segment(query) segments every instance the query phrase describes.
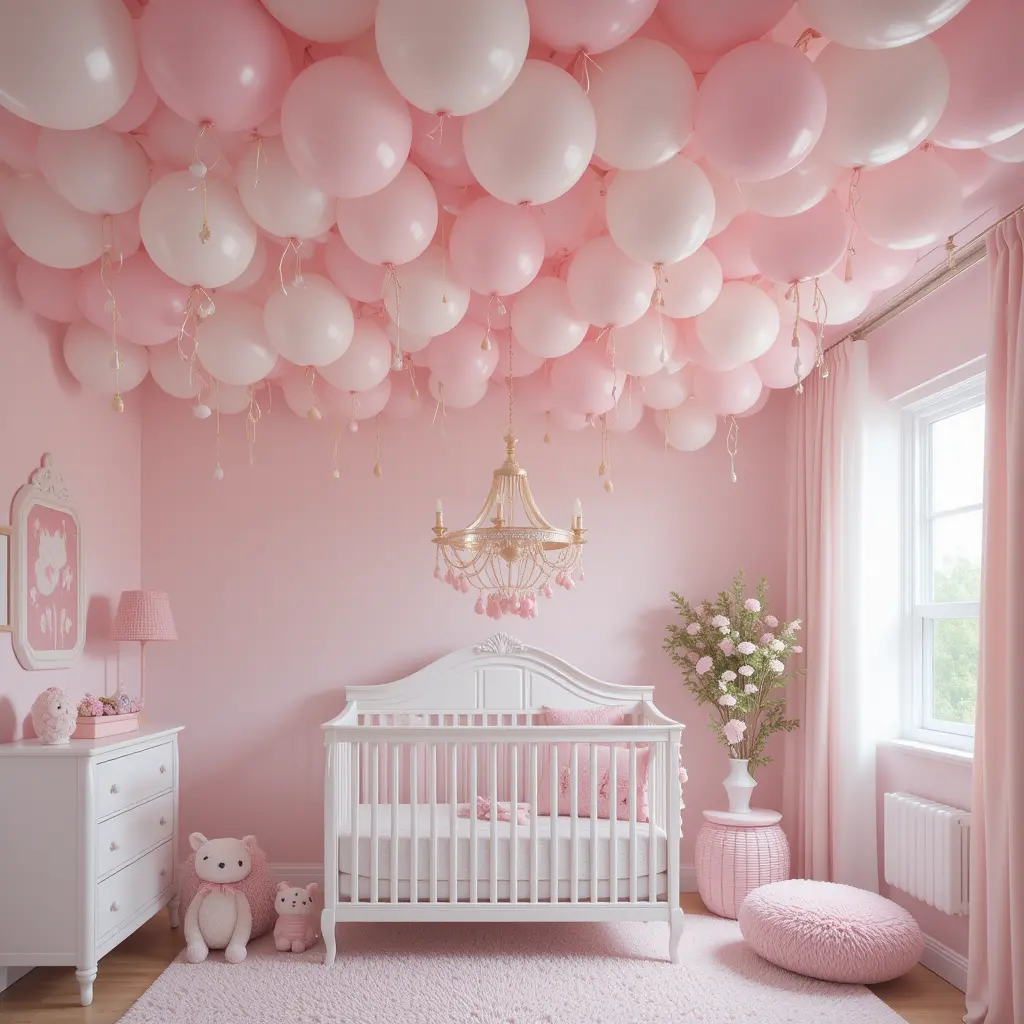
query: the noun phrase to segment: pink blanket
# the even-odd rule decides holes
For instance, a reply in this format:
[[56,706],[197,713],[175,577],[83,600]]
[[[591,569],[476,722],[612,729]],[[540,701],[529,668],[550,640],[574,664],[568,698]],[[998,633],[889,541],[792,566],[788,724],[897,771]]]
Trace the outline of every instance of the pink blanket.
[[[487,798],[478,795],[476,802],[476,817],[480,820],[491,820],[491,801]],[[496,817],[498,821],[511,822],[511,801],[498,801],[496,811]],[[530,820],[530,805],[526,803],[517,803],[517,822],[522,825],[528,825]],[[470,817],[470,804],[458,806],[457,815],[464,818]]]

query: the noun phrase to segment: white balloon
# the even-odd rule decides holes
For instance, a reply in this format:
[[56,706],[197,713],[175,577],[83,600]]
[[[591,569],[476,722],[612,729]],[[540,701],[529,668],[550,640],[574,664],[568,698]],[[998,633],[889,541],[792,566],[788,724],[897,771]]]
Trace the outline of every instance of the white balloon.
[[602,235],[579,247],[570,261],[566,279],[570,301],[578,317],[600,327],[629,324],[640,318],[650,305],[656,282],[654,270],[648,263],[638,261],[625,254],[611,238]]
[[396,269],[395,274],[385,280],[383,299],[388,315],[403,329],[422,336],[433,337],[447,332],[457,325],[465,315],[470,302],[470,289],[453,277],[449,261],[444,251],[439,246],[430,246],[422,255]]
[[[263,278],[268,266],[268,259],[267,244],[263,237],[257,237],[256,245],[252,259],[241,275],[222,287],[222,289],[231,292],[243,293],[256,286]],[[300,252],[304,257],[306,254],[300,241]],[[274,287],[279,287],[278,282],[274,282]]]
[[597,128],[595,155],[612,167],[629,170],[643,170],[665,162],[682,150],[693,133],[693,112],[696,95],[694,77],[684,59],[668,45],[648,38],[634,37],[601,56],[599,67],[590,74],[589,98],[596,116]]
[[994,160],[1003,163],[1019,163],[1024,162],[1024,131],[1021,131],[1002,141],[983,147],[983,152]]
[[535,280],[515,296],[511,310],[511,324],[514,337],[526,351],[543,358],[551,358],[564,355],[576,348],[583,340],[590,326],[589,322],[580,319],[569,299],[568,285],[559,278],[543,277]]
[[138,59],[132,19],[121,0],[48,0],[41,2],[18,0],[0,0],[0,104],[24,119],[46,127],[68,130],[85,129],[101,124],[120,110],[132,93],[138,72]]
[[385,332],[391,345],[397,349],[401,341],[401,351],[409,354],[424,350],[433,338],[429,336],[414,334],[404,329],[399,329],[389,318],[384,325]]
[[[244,272],[254,255],[257,236],[256,227],[245,211],[236,190],[221,180],[208,176],[202,183],[187,170],[169,173],[152,185],[142,203],[140,221],[143,242],[152,261],[167,275],[183,284],[214,288],[230,283]],[[209,234],[204,242],[206,224]]]
[[652,308],[632,324],[613,328],[609,335],[609,344],[614,347],[616,369],[638,377],[646,377],[656,373],[667,364],[676,347],[676,327],[673,320]]
[[324,43],[341,42],[355,39],[373,26],[378,0],[272,0],[262,0],[263,4],[276,20],[302,38]]
[[391,378],[387,377],[373,387],[364,391],[355,391],[328,389],[327,394],[328,403],[334,413],[350,420],[359,420],[372,419],[383,411],[390,397],[392,386]]
[[660,288],[662,303],[661,308],[663,313],[674,318],[694,317],[703,312],[719,297],[723,283],[723,274],[721,266],[715,254],[706,247],[702,247],[691,255],[663,270]]
[[778,334],[780,326],[779,310],[772,298],[754,285],[740,281],[725,282],[717,300],[703,313],[696,318],[694,326],[701,346],[714,357],[722,369],[730,369],[752,360],[768,351]]
[[943,239],[959,226],[963,202],[962,189],[958,175],[934,152],[917,150],[892,163],[864,173],[859,180],[860,197],[856,210],[857,228],[877,244],[895,249],[916,249]]
[[245,299],[229,293],[216,296],[215,313],[203,319],[197,330],[197,355],[200,362],[210,375],[225,384],[241,386],[256,383],[270,373],[276,363],[277,353],[271,346],[266,333],[263,310]]
[[676,408],[656,414],[656,422],[663,433],[667,444],[680,451],[693,452],[705,447],[713,438],[717,429],[717,415],[696,399],[691,398]]
[[466,118],[463,127],[463,145],[470,170],[486,191],[505,202],[540,204],[552,201],[569,190],[582,176],[593,155],[596,136],[596,123],[593,108],[579,83],[568,73],[547,62],[527,59],[511,87],[496,103]]
[[336,392],[321,378],[301,370],[296,370],[288,373],[277,381],[281,388],[285,403],[295,415],[310,422],[319,423],[331,412]]
[[355,323],[352,341],[340,359],[321,367],[320,373],[334,387],[347,391],[366,391],[376,386],[388,376],[391,363],[391,345],[385,332],[378,322],[367,318],[359,318]]
[[692,394],[692,383],[688,372],[684,369],[669,373],[667,369],[662,369],[658,373],[644,378],[640,383],[642,401],[645,406],[657,410],[664,410],[676,408]]
[[[800,317],[813,323],[820,322],[827,325],[847,323],[855,319],[865,311],[871,298],[871,292],[854,282],[846,282],[833,272],[816,279],[820,295],[817,313],[815,309],[815,281],[800,282],[797,287],[800,297]],[[779,286],[776,291],[776,301],[784,322],[793,323],[796,306],[795,295],[789,298],[790,290]]]
[[929,34],[950,20],[967,5],[968,0],[799,0],[799,6],[809,24],[828,38],[848,47],[863,49],[881,49],[904,46]]
[[[808,210],[824,199],[840,179],[841,167],[822,157],[820,142],[806,159],[791,170],[776,178],[758,182],[738,182],[739,191],[748,208],[765,216],[779,217],[793,216]],[[826,118],[826,132],[829,120]]]
[[287,292],[277,291],[268,299],[264,308],[264,320],[268,338],[276,350],[285,358],[297,366],[324,366],[341,357],[351,342],[354,330],[354,319],[349,302],[328,279],[315,274],[305,274],[301,285],[289,287]]
[[[748,209],[748,204],[738,182],[721,171],[714,165],[705,160],[700,160],[698,165],[704,173],[712,187],[715,199],[715,212],[709,236],[714,237],[726,229],[734,219]],[[687,156],[693,146],[687,146]]]
[[446,387],[435,373],[430,373],[428,380],[428,390],[433,399],[438,402],[443,400],[447,408],[460,410],[470,408],[478,404],[486,396],[489,386],[488,379],[462,386],[457,389]]
[[40,130],[37,147],[40,171],[51,186],[75,207],[88,213],[99,214],[127,212],[141,202],[150,184],[149,163],[143,150],[131,139],[100,126],[76,131]]
[[232,415],[247,411],[251,407],[254,388],[229,384],[214,380],[211,385],[210,393],[203,397],[210,408],[222,414]]
[[89,323],[80,322],[69,325],[63,341],[63,352],[66,365],[72,374],[85,388],[104,394],[125,393],[139,386],[149,373],[149,354],[147,349],[122,339],[118,339],[116,360],[111,334]]
[[933,42],[926,38],[905,46],[886,50],[858,50],[831,43],[822,51],[815,66],[826,88],[828,107],[824,129],[816,149],[824,157],[844,167],[870,167],[888,163],[910,152],[926,139],[939,120],[949,96],[950,80],[945,58]]
[[235,181],[243,207],[255,223],[271,234],[284,238],[314,238],[329,229],[333,223],[334,200],[325,193],[299,176],[287,155],[280,134],[252,141],[246,147],[237,165]]
[[[184,358],[176,340],[149,347],[150,365],[150,372],[155,382],[164,392],[173,397],[183,399],[194,399],[211,385],[207,377],[202,371],[197,360]],[[191,354],[186,348],[185,355]]]
[[102,218],[95,214],[86,213],[74,207],[41,179],[33,177],[19,177],[11,181],[7,188],[2,210],[4,227],[17,247],[38,262],[54,268],[67,269],[82,267],[99,258],[103,249]]
[[491,106],[512,86],[526,59],[530,38],[530,26],[525,0],[393,0],[380,0],[376,16],[376,42],[379,59],[389,79],[407,101],[427,112],[436,114],[467,115]]
[[642,421],[646,407],[641,400],[639,394],[634,393],[632,382],[627,382],[625,395],[620,398],[613,409],[606,416],[606,423],[608,430],[617,433],[627,433],[635,429]]
[[607,189],[606,210],[609,234],[621,250],[638,261],[653,264],[672,264],[694,253],[708,237],[714,220],[715,198],[713,189],[705,174],[696,164],[681,156],[677,156],[658,166],[644,171],[619,171]]

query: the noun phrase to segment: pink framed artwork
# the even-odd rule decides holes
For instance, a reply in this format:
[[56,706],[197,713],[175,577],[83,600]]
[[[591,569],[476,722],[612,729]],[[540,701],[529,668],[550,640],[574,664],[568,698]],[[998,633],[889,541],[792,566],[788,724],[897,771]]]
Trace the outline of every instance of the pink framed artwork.
[[16,493],[12,507],[12,575],[10,593],[14,650],[20,664],[27,669],[49,669],[69,667],[81,653],[85,640],[86,595],[83,561],[81,525],[64,481],[51,456],[47,454],[24,486]]

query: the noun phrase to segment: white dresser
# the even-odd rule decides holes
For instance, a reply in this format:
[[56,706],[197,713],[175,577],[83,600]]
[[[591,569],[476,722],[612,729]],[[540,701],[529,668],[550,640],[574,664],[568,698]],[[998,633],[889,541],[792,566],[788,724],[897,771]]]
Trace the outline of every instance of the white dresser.
[[35,739],[0,745],[0,877],[4,889],[0,900],[0,968],[74,965],[84,1006],[90,1004],[99,959],[169,903],[172,927],[177,925],[176,853],[178,849],[178,727],[143,729],[107,739],[73,740],[67,745],[44,745]]

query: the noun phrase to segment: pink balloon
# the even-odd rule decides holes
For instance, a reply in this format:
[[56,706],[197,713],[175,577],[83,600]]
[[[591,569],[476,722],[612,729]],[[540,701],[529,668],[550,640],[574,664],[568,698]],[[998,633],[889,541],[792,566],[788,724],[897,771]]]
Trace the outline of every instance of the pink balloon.
[[762,410],[767,404],[772,395],[772,389],[764,387],[758,399],[751,408],[742,413],[736,414],[737,419],[752,417]]
[[954,148],[976,148],[1003,140],[1024,129],[1024,63],[1020,55],[1021,11],[1019,0],[972,0],[964,10],[930,36],[945,56],[950,76],[950,94],[945,109],[930,137],[937,144]]
[[677,338],[675,321],[651,308],[641,318],[629,325],[613,328],[609,335],[609,344],[614,347],[616,366],[624,372],[637,377],[646,377],[656,373],[668,362],[675,349]]
[[943,161],[950,165],[960,180],[965,199],[979,190],[994,172],[996,164],[980,149],[936,149],[937,154]]
[[342,239],[360,259],[377,264],[403,264],[416,258],[430,245],[438,224],[438,206],[435,193],[425,174],[413,164],[407,162],[388,185],[371,195],[353,199],[338,199],[336,205],[337,222]]
[[246,143],[248,133],[223,131],[205,132],[200,139],[196,125],[180,116],[163,103],[159,103],[134,136],[154,163],[173,169],[182,169],[194,162],[196,153],[212,175],[227,178],[232,174],[230,161],[237,157]]
[[677,331],[677,345],[674,355],[674,361],[681,360],[689,364],[717,372],[733,368],[737,363],[728,352],[720,354],[708,350],[702,345],[696,330],[696,322],[693,318],[676,321]]
[[19,117],[0,105],[0,163],[6,163],[19,173],[33,170],[37,166],[36,147],[40,127]]
[[266,376],[266,380],[279,380],[289,375],[295,368],[293,364],[279,355],[273,368]]
[[278,24],[256,0],[219,0],[214,5],[205,0],[149,0],[138,27],[139,44],[142,66],[161,99],[183,118],[196,124],[208,121],[221,130],[253,129],[281,103],[290,78],[290,63],[284,36]]
[[325,248],[325,256],[327,273],[336,286],[349,298],[361,302],[376,302],[382,299],[386,271],[383,266],[371,264],[359,258],[336,233],[330,231]]
[[386,406],[390,398],[392,385],[391,377],[386,377],[371,389],[360,391],[339,390],[334,388],[327,389],[326,399],[329,406],[338,416],[354,421],[371,419],[380,414]]
[[743,213],[736,217],[723,231],[707,240],[704,245],[717,257],[725,280],[753,276],[758,274],[758,269],[752,258],[751,249],[751,233],[754,215],[750,213]]
[[[140,252],[124,261],[114,278],[114,287],[120,319],[118,325],[119,334],[128,340],[143,345],[157,345],[176,337],[185,318],[190,288],[171,279],[156,267],[146,253]],[[108,290],[101,278],[98,265],[83,270],[78,286],[77,298],[82,314],[97,327],[109,328],[111,321]]]
[[124,105],[116,114],[105,122],[106,127],[117,132],[130,132],[140,127],[153,113],[158,102],[158,95],[144,72],[140,67],[133,91]]
[[379,68],[352,57],[331,57],[308,66],[290,85],[282,107],[282,136],[287,152],[297,171],[328,194],[346,198],[364,197],[382,189],[397,177],[410,152],[413,125],[405,102]]
[[479,403],[488,394],[488,380],[458,380],[449,383],[441,380],[436,373],[431,373],[428,379],[428,390],[435,401],[443,402],[447,409],[467,409]]
[[690,452],[699,450],[707,446],[713,438],[717,430],[718,421],[714,412],[697,399],[690,399],[675,409],[655,413],[655,423],[664,436],[667,445],[679,451]]
[[[432,183],[442,211],[451,215],[456,215],[477,199],[487,194],[478,184],[473,183],[466,185],[454,185],[435,177]],[[447,225],[453,223],[450,216]]]
[[465,186],[473,184],[475,180],[467,162],[462,144],[462,118],[447,116],[442,118],[410,106],[409,111],[412,122],[412,133],[411,150],[418,163],[433,177],[453,186]]
[[[917,252],[913,249],[895,250],[877,245],[861,233],[855,233],[852,240],[853,254],[848,264],[851,282],[868,291],[881,291],[897,285],[906,278],[913,268],[917,259]],[[845,280],[847,267],[836,270]]]
[[634,387],[632,381],[628,381],[626,387],[626,394],[619,399],[614,408],[606,416],[607,429],[616,433],[627,433],[635,429],[643,419],[645,407]]
[[793,216],[777,218],[757,214],[753,215],[751,229],[751,257],[760,272],[770,280],[785,284],[820,276],[837,266],[846,251],[850,228],[849,219],[843,206],[835,194],[830,192],[825,198],[808,210]]
[[320,367],[319,372],[333,386],[345,391],[366,391],[375,387],[388,376],[391,366],[391,345],[383,327],[375,320],[361,316],[356,320],[352,339],[348,347],[339,359]]
[[730,370],[716,372],[697,367],[693,369],[693,383],[694,395],[706,406],[719,415],[739,414],[751,408],[759,398],[762,387],[762,383],[755,369],[748,363]]
[[647,407],[658,411],[676,408],[692,394],[692,374],[688,367],[671,373],[664,369],[638,382],[641,401]]
[[808,323],[801,319],[797,323],[798,346],[792,345],[794,321],[783,318],[777,338],[768,352],[753,361],[753,366],[766,389],[781,389],[793,387],[810,373],[815,364],[816,342],[814,331]]
[[552,408],[553,402],[550,375],[547,369],[541,369],[514,382],[514,399],[517,406],[530,412],[540,414],[548,412]]
[[593,417],[589,415],[567,412],[561,409],[552,408],[547,415],[550,424],[557,428],[572,431],[580,431],[593,424]]
[[508,347],[510,342],[512,346],[512,376],[518,378],[532,375],[544,365],[545,359],[530,352],[522,347],[509,330],[491,332],[492,343],[496,345],[499,355],[491,378],[499,383],[508,379],[509,355]]
[[636,32],[653,13],[658,0],[527,0],[531,31],[538,38],[558,51],[600,53],[620,45]]
[[489,324],[492,329],[501,330],[511,328],[511,308],[513,300],[511,296],[506,297],[507,301],[503,301],[501,297],[496,295],[484,295],[472,291],[466,316],[483,324]]
[[527,208],[508,205],[488,195],[475,201],[460,214],[452,230],[449,246],[453,269],[475,292],[484,295],[510,295],[519,292],[537,276],[544,258],[544,237],[535,219]]
[[419,387],[414,385],[406,372],[392,373],[391,379],[392,383],[389,399],[382,414],[391,419],[399,420],[412,418],[422,410],[424,403]]
[[22,254],[18,259],[16,271],[16,284],[20,295],[26,306],[35,314],[60,323],[71,323],[79,319],[81,315],[77,301],[77,290],[82,271],[75,269],[61,269],[45,266]]
[[570,190],[551,202],[529,208],[540,228],[544,238],[546,255],[567,254],[573,251],[584,242],[600,234],[604,229],[604,190],[601,178],[592,167],[588,167],[581,178]]
[[499,350],[491,341],[485,349],[485,326],[464,318],[451,330],[434,338],[429,347],[429,366],[435,376],[447,386],[471,385],[489,379],[498,364]]
[[685,46],[707,54],[723,54],[741,44],[761,38],[779,23],[792,5],[791,0],[690,0],[662,0],[658,10],[665,24]]
[[625,373],[617,369],[613,370],[611,361],[603,345],[586,344],[580,346],[572,352],[555,360],[552,364],[551,373],[552,396],[556,407],[565,412],[596,416],[611,410],[622,393],[626,377]]
[[767,41],[748,42],[720,58],[699,86],[694,127],[709,160],[721,170],[742,181],[761,181],[779,176],[799,164],[813,148],[824,128],[827,104],[825,88],[812,63],[796,49]]
[[608,236],[601,236],[586,243],[578,249],[569,264],[567,278],[568,294],[573,307],[580,318],[598,326],[620,326],[632,323],[639,319],[649,307],[655,286],[655,274],[651,266],[632,259],[620,250]]
[[583,341],[590,326],[575,310],[570,300],[567,284],[558,278],[540,277],[515,297],[511,312],[511,325],[517,339],[526,350],[542,358],[562,356],[573,350]]

